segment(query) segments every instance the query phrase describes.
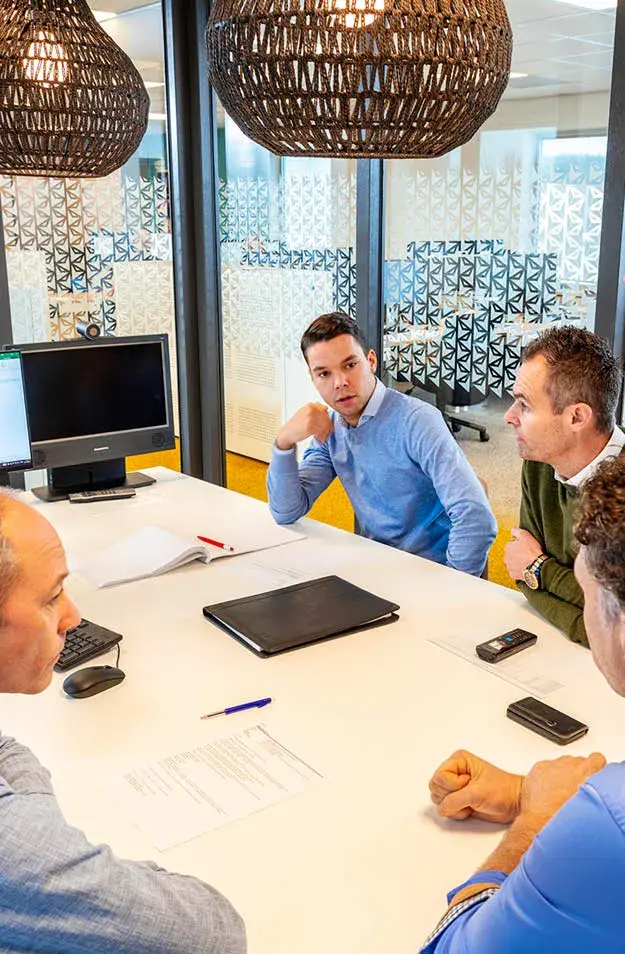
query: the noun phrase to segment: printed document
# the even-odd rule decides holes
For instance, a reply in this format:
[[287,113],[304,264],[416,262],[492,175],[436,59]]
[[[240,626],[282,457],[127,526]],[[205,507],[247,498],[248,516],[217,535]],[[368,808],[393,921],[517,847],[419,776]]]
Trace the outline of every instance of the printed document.
[[262,724],[217,738],[199,747],[177,753],[138,767],[105,782],[106,790],[120,806],[125,814],[145,833],[159,850],[166,849],[274,804],[290,796],[303,792],[322,779],[322,775],[272,736]]
[[551,660],[549,651],[543,652],[540,640],[538,644],[495,664],[489,663],[479,658],[475,651],[475,643],[485,641],[483,637],[479,639],[469,634],[456,634],[428,638],[429,641],[462,657],[471,663],[513,684],[535,696],[544,697],[564,687],[564,683],[552,673],[562,674],[562,664],[558,659]]

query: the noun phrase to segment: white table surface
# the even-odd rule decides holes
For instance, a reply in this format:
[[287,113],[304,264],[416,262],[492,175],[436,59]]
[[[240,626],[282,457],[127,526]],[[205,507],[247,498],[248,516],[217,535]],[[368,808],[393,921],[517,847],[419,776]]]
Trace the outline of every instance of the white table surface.
[[[160,577],[98,591],[74,574],[67,587],[84,615],[124,634],[120,664],[128,676],[120,686],[85,700],[72,700],[63,695],[61,674],[41,696],[0,696],[1,729],[28,744],[50,769],[65,816],[96,842],[107,841],[121,856],[153,859],[165,867],[199,876],[225,892],[245,918],[251,954],[369,954],[414,952],[445,908],[445,892],[468,876],[493,848],[502,829],[479,822],[441,822],[430,803],[427,782],[436,764],[461,746],[512,770],[523,771],[538,759],[602,750],[612,760],[620,757],[625,706],[596,671],[589,652],[573,645],[534,613],[519,594],[306,519],[297,525],[307,538],[274,550],[190,565]],[[260,721],[326,776],[310,791],[161,853],[106,797],[101,781],[118,770]],[[204,604],[289,584],[286,571],[312,577],[334,572],[400,604],[400,622],[262,660],[202,618]],[[34,503],[58,529],[72,561],[151,522],[184,533],[214,536],[225,527],[272,525],[265,504],[186,477],[139,490],[135,499],[83,505]],[[540,635],[532,653],[557,645],[568,683],[546,701],[591,724],[589,736],[563,750],[510,721],[504,716],[507,704],[527,693],[426,641],[428,635],[472,631],[477,642],[520,625]],[[270,694],[275,701],[264,710],[200,722],[200,714]],[[260,558],[276,567],[271,572],[257,565]]]

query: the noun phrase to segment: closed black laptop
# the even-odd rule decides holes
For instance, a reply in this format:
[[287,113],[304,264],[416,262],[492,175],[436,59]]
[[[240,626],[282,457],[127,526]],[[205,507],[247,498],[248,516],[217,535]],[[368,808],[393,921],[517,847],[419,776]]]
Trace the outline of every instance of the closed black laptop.
[[398,605],[360,588],[336,576],[332,575],[240,599],[232,600],[203,607],[204,616],[234,636],[259,655],[271,655],[350,632],[395,621]]

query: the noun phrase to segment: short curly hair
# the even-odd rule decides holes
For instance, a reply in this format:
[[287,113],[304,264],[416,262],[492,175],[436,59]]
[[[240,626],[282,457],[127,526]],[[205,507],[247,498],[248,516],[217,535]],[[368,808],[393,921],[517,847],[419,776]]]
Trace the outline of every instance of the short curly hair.
[[587,403],[594,412],[597,430],[601,433],[610,433],[615,425],[615,416],[621,385],[621,366],[606,341],[594,333],[575,326],[562,325],[549,328],[528,344],[524,350],[522,359],[524,363],[538,356],[543,356],[550,372],[546,386],[555,413],[561,414],[567,405],[577,402]]
[[589,570],[603,589],[612,598],[605,602],[611,616],[625,611],[625,455],[602,462],[593,475],[585,484],[580,502],[578,523],[575,532],[577,539],[585,548],[585,560]]

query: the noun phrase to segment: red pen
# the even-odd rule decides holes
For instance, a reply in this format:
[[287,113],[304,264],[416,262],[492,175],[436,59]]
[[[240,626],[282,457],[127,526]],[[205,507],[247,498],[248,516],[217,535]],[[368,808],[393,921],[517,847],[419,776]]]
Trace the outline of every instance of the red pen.
[[197,535],[197,538],[201,541],[224,550],[228,552],[235,552],[235,548],[224,543],[205,537],[206,536]]

